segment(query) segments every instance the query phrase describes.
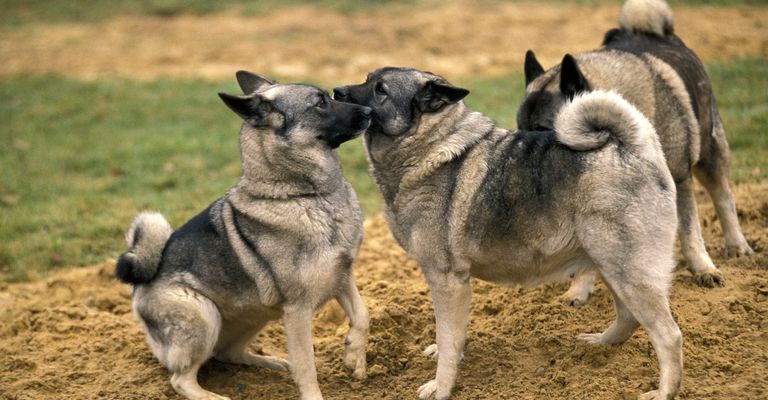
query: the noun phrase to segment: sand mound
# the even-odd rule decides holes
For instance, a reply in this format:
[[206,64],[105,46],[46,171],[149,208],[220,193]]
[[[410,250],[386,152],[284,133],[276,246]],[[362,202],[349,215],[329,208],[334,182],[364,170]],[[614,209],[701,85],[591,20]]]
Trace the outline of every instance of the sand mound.
[[[522,69],[526,49],[534,49],[546,67],[557,64],[566,52],[582,52],[598,47],[605,32],[617,25],[619,5],[553,4],[546,2],[479,2],[462,1],[424,1],[349,13],[336,12],[322,7],[307,6],[278,8],[267,14],[248,17],[229,12],[207,15],[181,15],[173,17],[120,17],[93,24],[37,24],[9,31],[0,30],[0,76],[56,73],[86,78],[120,75],[147,80],[160,76],[183,77],[230,78],[234,71],[245,68],[271,76],[308,79],[333,83],[362,81],[368,72],[384,65],[409,66],[436,71],[450,79],[466,79],[481,75],[505,74]],[[705,62],[726,61],[740,57],[768,57],[768,7],[689,7],[674,4],[675,30]]]
[[[166,371],[154,360],[130,311],[128,289],[112,278],[113,262],[65,272],[40,282],[0,287],[0,399],[179,399],[170,386]],[[566,285],[543,286],[531,289],[505,288],[475,281],[469,340],[454,399],[553,398],[631,399],[655,385],[657,370],[654,352],[642,329],[623,345],[596,347],[574,340],[577,333],[601,331],[613,320],[613,309],[607,290],[600,285],[592,301],[579,310],[561,305],[557,300]],[[758,254],[749,258],[723,259],[720,229],[708,200],[700,202],[707,244],[728,279],[726,288],[706,289],[696,287],[687,271],[678,272],[672,292],[672,309],[684,333],[685,372],[682,399],[762,398],[768,391],[768,199],[768,183],[736,188],[739,213],[748,238]],[[346,324],[340,308],[333,303],[318,312],[315,323],[315,343],[320,383],[327,399],[414,399],[417,388],[434,374],[435,361],[421,355],[420,350],[434,340],[434,325],[427,287],[416,264],[396,246],[381,218],[367,222],[366,240],[355,268],[359,286],[371,312],[371,336],[368,350],[369,378],[357,383],[343,369],[341,359]],[[210,361],[199,374],[202,386],[235,399],[280,399],[299,398],[289,374]],[[285,357],[283,327],[274,322],[260,336],[253,346],[254,350]]]

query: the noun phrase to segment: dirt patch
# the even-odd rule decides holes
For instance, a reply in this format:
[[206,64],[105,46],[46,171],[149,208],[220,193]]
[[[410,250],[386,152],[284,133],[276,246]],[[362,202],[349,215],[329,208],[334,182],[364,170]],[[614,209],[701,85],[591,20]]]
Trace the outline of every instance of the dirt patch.
[[[264,16],[244,17],[229,13],[205,16],[151,17],[125,17],[94,24],[34,25],[11,31],[0,31],[0,75],[59,73],[85,78],[117,74],[146,80],[159,76],[183,77],[228,78],[235,70],[244,68],[270,75],[335,83],[362,80],[367,72],[384,65],[405,65],[435,71],[455,80],[479,74],[492,75],[521,70],[524,51],[529,48],[536,50],[546,67],[557,63],[565,52],[580,52],[598,47],[605,31],[617,25],[618,5],[582,5],[459,1],[448,3],[427,1],[411,7],[396,6],[349,14],[311,6],[281,8]],[[675,7],[676,31],[706,61],[728,60],[734,57],[768,57],[768,8],[762,7]]]
[[[180,399],[171,388],[168,375],[151,354],[130,311],[128,289],[112,278],[113,262],[62,273],[40,282],[0,287],[0,399]],[[625,345],[596,347],[574,340],[577,333],[602,331],[613,319],[613,307],[606,289],[600,285],[592,301],[579,310],[561,305],[556,299],[566,288],[562,283],[529,289],[505,288],[474,280],[474,295],[468,343],[454,399],[565,398],[631,399],[655,385],[658,373],[655,355],[644,331],[640,330]],[[688,272],[678,271],[672,293],[672,309],[684,333],[685,375],[681,399],[762,398],[768,389],[768,183],[736,187],[738,209],[747,237],[757,253],[752,258],[722,259],[722,238],[710,202],[699,193],[707,246],[728,279],[726,288],[706,289],[695,286]],[[347,330],[343,313],[335,303],[320,309],[315,320],[315,345],[320,383],[327,399],[414,399],[417,388],[433,376],[436,361],[420,355],[421,349],[434,341],[434,322],[428,291],[418,266],[396,245],[380,217],[366,223],[366,239],[355,267],[358,284],[371,312],[371,335],[368,349],[369,377],[364,383],[352,380],[342,366],[343,338]],[[289,374],[211,361],[200,371],[201,385],[236,399],[280,399],[299,398]],[[271,323],[252,346],[255,350],[285,357],[283,331],[279,323]]]

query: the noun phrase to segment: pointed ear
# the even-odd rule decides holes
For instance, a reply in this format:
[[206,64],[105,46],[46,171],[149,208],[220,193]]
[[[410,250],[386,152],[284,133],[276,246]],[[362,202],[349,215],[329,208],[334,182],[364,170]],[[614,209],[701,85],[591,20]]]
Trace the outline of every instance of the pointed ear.
[[243,91],[244,94],[248,95],[253,93],[259,89],[265,86],[274,85],[275,82],[263,77],[253,73],[246,71],[241,70],[236,72],[236,78],[240,87]]
[[257,95],[241,96],[230,95],[225,93],[220,92],[218,95],[228,107],[244,120],[254,126],[265,126],[269,125],[268,117],[273,109],[270,102]]
[[461,100],[469,94],[469,90],[454,86],[443,80],[429,80],[417,95],[415,99],[418,107],[421,111],[426,113],[438,111],[447,105],[453,104]]
[[561,64],[560,79],[560,89],[563,94],[571,100],[576,94],[589,89],[589,85],[586,79],[578,67],[574,58],[570,54],[566,54],[563,59]]
[[534,80],[544,73],[544,69],[537,59],[533,51],[528,49],[525,56],[524,70],[525,74],[525,79],[526,87]]

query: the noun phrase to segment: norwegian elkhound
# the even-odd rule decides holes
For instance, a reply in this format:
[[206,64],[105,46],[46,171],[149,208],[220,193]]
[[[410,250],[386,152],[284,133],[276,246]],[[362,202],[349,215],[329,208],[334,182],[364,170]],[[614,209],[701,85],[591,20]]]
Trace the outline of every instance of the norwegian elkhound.
[[[344,361],[358,379],[365,377],[368,313],[355,285],[351,265],[361,243],[363,215],[351,186],[344,178],[335,148],[363,132],[370,124],[371,108],[334,101],[321,89],[307,85],[282,85],[241,70],[236,77],[245,95],[219,94],[225,104],[244,120],[239,136],[243,175],[235,187],[175,232],[159,213],[139,213],[126,235],[129,250],[119,258],[115,275],[124,282],[133,284],[133,311],[147,332],[147,340],[154,355],[170,370],[173,389],[189,399],[226,399],[201,388],[196,380],[199,367],[211,357],[228,362],[292,371],[303,399],[321,399],[314,361],[311,325],[313,311],[334,296],[350,319]],[[245,348],[267,321],[282,317],[285,325],[289,363],[281,359],[251,354]]]
[[490,119],[469,109],[462,100],[469,92],[434,74],[406,68],[382,68],[371,73],[363,84],[334,88],[334,98],[373,108],[373,117],[364,139],[372,174],[385,199],[385,217],[397,241],[420,265],[429,284],[435,309],[438,358],[436,377],[418,389],[420,399],[447,399],[453,387],[466,336],[471,298],[470,275],[493,282],[533,284],[548,279],[566,278],[583,271],[599,271],[614,296],[617,318],[604,333],[581,335],[582,339],[598,344],[625,342],[641,324],[647,331],[659,359],[661,374],[659,390],[644,395],[648,398],[670,399],[678,392],[682,375],[682,335],[669,310],[668,293],[673,267],[673,241],[676,224],[675,187],[653,128],[646,118],[617,94],[598,92],[576,97],[559,111],[552,132],[511,132],[495,125]]
[[[623,4],[619,21],[620,28],[606,32],[602,49],[563,58],[562,63],[545,72],[531,51],[526,54],[525,67],[526,97],[518,112],[518,127],[523,130],[552,129],[555,117],[562,106],[577,93],[593,90],[611,90],[620,94],[647,116],[656,129],[677,189],[677,207],[680,224],[678,228],[682,252],[697,283],[704,287],[723,286],[726,281],[707,253],[701,233],[694,195],[692,172],[705,187],[713,200],[724,233],[727,254],[748,255],[753,253],[739,226],[734,200],[729,185],[729,147],[706,71],[697,56],[674,34],[672,12],[667,4],[660,0],[628,0]],[[594,274],[578,277],[565,296],[566,301],[578,306],[586,301],[594,285]]]

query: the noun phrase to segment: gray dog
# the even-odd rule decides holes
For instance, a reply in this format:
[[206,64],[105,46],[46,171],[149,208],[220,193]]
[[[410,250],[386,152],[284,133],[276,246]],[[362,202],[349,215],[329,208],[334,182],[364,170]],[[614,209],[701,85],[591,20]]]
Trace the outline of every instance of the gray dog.
[[[708,77],[700,60],[673,32],[672,12],[662,0],[627,0],[620,12],[620,28],[606,32],[603,49],[573,56],[566,54],[561,64],[545,72],[531,51],[527,52],[525,64],[526,97],[518,112],[518,128],[524,130],[551,129],[555,118],[562,106],[578,92],[593,90],[611,90],[619,93],[651,120],[658,134],[677,189],[677,204],[681,249],[697,283],[704,287],[722,286],[726,281],[707,253],[702,236],[694,196],[692,172],[698,178],[713,199],[726,241],[726,253],[734,255],[748,255],[753,253],[741,230],[729,184],[729,148]],[[594,274],[587,274],[579,277],[563,297],[573,305],[581,305],[587,300],[594,286]]]
[[[171,383],[177,392],[190,399],[227,399],[202,389],[196,380],[199,367],[212,356],[222,361],[292,371],[303,399],[321,399],[314,361],[311,325],[313,311],[334,296],[350,319],[344,362],[360,380],[365,376],[368,312],[356,288],[351,267],[361,242],[363,215],[351,186],[344,178],[335,148],[363,132],[370,124],[371,108],[331,100],[325,91],[309,85],[280,85],[242,70],[236,76],[245,96],[219,95],[226,104],[244,120],[239,136],[244,175],[235,187],[174,233],[166,220],[158,213],[140,213],[126,235],[129,250],[119,258],[116,273],[121,281],[133,284],[133,311],[146,330],[151,351],[172,374]],[[245,347],[269,320],[283,317],[290,363],[280,359],[252,354]]]
[[585,271],[599,271],[614,297],[617,318],[602,334],[582,334],[581,338],[595,344],[622,343],[642,324],[657,352],[661,373],[659,390],[645,394],[645,398],[669,399],[678,392],[682,376],[682,335],[669,310],[668,293],[673,267],[673,244],[676,225],[675,187],[654,129],[642,114],[616,94],[597,92],[577,97],[560,111],[554,122],[554,132],[511,132],[496,126],[490,119],[467,108],[462,100],[469,92],[432,73],[402,68],[382,68],[371,73],[364,84],[334,88],[334,98],[373,108],[372,126],[365,132],[365,143],[372,174],[385,199],[385,217],[398,243],[418,262],[428,280],[435,309],[438,358],[436,377],[419,388],[419,398],[448,399],[453,388],[466,336],[471,298],[470,276],[505,284],[532,284],[551,279],[563,279]]

